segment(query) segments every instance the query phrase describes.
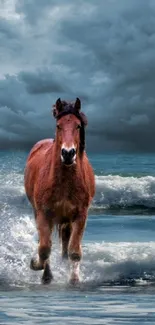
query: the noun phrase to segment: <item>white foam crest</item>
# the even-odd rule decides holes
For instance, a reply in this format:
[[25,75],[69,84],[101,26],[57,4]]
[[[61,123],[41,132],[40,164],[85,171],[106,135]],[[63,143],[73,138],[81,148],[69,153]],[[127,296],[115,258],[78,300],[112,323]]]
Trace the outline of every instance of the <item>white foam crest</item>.
[[29,269],[29,262],[30,254],[34,254],[33,253],[35,247],[35,243],[33,239],[33,235],[35,230],[34,222],[30,218],[28,215],[24,215],[24,217],[17,218],[13,220],[11,216],[7,215],[7,225],[3,225],[3,231],[2,236],[0,242],[0,273],[1,277],[4,281],[13,283],[20,282],[24,282],[23,283],[31,281]]
[[96,196],[92,207],[95,207],[99,206],[105,208],[113,206],[125,206],[129,207],[137,205],[142,206],[153,208],[155,207],[155,177],[151,176],[139,177],[141,178],[135,177],[124,177],[117,175],[109,175],[107,176],[96,176]]
[[136,242],[137,243],[129,242],[110,243],[104,242],[99,243],[90,243],[84,247],[84,257],[83,264],[82,268],[84,281],[97,281],[101,282],[112,281],[116,281],[123,278],[125,279],[130,278],[136,279],[145,278],[150,279],[155,278],[155,242],[142,242],[144,243]]

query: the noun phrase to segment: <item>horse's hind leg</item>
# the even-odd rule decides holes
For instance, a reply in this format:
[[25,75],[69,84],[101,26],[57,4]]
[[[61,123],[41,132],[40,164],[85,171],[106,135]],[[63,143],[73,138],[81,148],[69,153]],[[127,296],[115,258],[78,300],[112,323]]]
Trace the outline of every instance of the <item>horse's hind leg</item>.
[[51,226],[46,217],[42,212],[40,212],[36,214],[36,222],[38,230],[39,236],[39,243],[38,250],[39,260],[32,259],[30,265],[31,269],[36,270],[40,270],[44,269],[42,280],[43,283],[50,283],[53,277],[51,272],[49,262],[49,258],[51,250]]
[[62,224],[64,225],[60,226],[60,235],[62,242],[62,258],[64,259],[68,259],[68,246],[70,238],[71,232],[71,227],[70,223],[66,223],[68,224]]
[[73,284],[79,282],[79,271],[80,263],[82,255],[81,242],[83,234],[85,227],[86,219],[87,215],[87,211],[84,212],[78,216],[77,216],[76,220],[72,223],[72,230],[70,239],[68,247],[68,252],[71,265],[71,270],[70,283]]

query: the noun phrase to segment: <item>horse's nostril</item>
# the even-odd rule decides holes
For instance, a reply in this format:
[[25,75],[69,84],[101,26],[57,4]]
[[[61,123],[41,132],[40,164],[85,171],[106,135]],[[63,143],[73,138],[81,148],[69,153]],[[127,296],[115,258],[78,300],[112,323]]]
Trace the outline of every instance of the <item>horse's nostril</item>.
[[76,149],[72,148],[69,153],[70,153],[70,155],[72,158],[75,154],[75,150]]
[[63,148],[61,152],[63,157],[66,156],[66,150]]

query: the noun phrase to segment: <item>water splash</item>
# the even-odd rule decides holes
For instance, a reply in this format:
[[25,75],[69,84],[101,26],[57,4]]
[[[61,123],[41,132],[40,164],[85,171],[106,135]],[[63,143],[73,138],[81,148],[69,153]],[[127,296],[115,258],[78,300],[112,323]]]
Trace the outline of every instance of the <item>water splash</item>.
[[[143,280],[143,281],[155,281],[155,242],[135,243],[130,242],[126,243],[123,242],[117,243],[96,242],[84,244],[83,251],[83,259],[81,265],[81,280],[84,285],[91,285],[98,283],[101,285],[106,284],[115,285],[119,283],[124,283]],[[42,271],[36,272],[29,269],[30,258],[37,253],[36,227],[33,220],[29,215],[25,215],[19,218],[17,216],[15,219],[7,216],[2,228],[0,243],[0,285],[14,285],[18,286],[39,285],[41,277]],[[63,263],[61,259],[60,248],[56,236],[54,236],[54,243],[50,262],[54,277],[54,284],[65,285],[68,283],[69,273],[69,265]]]

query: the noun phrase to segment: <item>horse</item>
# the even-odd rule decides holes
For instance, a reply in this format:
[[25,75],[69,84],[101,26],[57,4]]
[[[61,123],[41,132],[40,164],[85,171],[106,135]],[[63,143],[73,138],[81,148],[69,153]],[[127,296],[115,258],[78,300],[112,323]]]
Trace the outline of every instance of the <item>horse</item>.
[[31,258],[30,267],[33,270],[43,270],[42,283],[47,285],[53,279],[53,275],[51,271],[49,259],[52,245],[52,234],[54,227],[58,230],[62,248],[62,258],[70,261],[70,276],[69,283],[74,284],[80,281],[79,273],[80,263],[82,256],[82,250],[81,243],[85,228],[88,214],[88,210],[95,193],[95,181],[93,169],[89,161],[85,151],[85,128],[87,124],[87,119],[84,113],[81,112],[81,102],[78,97],[75,102],[62,101],[59,97],[53,107],[53,115],[56,120],[56,130],[55,139],[45,139],[38,142],[33,146],[27,158],[24,175],[24,183],[27,196],[33,208],[38,235],[38,258]]

